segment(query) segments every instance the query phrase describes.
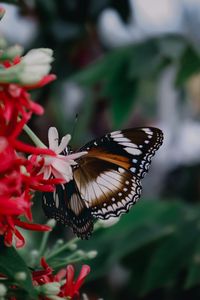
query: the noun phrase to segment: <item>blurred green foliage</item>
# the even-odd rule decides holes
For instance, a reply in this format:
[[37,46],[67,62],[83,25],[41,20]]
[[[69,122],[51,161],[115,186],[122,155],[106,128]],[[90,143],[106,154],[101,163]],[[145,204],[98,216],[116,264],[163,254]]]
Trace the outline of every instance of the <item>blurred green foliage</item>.
[[[106,274],[108,275],[113,266],[119,262],[128,272],[129,278],[125,288],[130,295],[141,296],[148,296],[149,293],[161,288],[168,290],[175,288],[179,285],[179,289],[188,289],[192,288],[200,283],[200,249],[199,245],[200,221],[200,209],[199,205],[194,206],[178,201],[161,202],[150,199],[148,201],[143,199],[127,215],[123,216],[117,224],[109,228],[96,232],[92,238],[88,241],[80,241],[79,244],[83,249],[89,249],[95,245],[98,250],[98,257],[94,260],[90,262],[93,272],[90,280],[94,280]],[[134,299],[131,296],[125,299]],[[119,294],[119,298],[114,299],[121,299]]]

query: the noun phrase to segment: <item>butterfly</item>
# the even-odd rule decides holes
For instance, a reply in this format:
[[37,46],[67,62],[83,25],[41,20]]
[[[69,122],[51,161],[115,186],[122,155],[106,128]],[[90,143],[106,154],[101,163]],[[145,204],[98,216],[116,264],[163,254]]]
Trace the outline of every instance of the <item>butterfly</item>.
[[132,205],[136,203],[140,197],[141,193],[141,180],[148,171],[152,158],[163,142],[163,134],[160,129],[151,127],[143,127],[116,131],[107,134],[102,137],[92,141],[83,146],[79,151],[87,151],[87,154],[77,160],[77,165],[73,166],[73,179],[69,182],[63,185],[58,185],[53,193],[44,193],[43,198],[43,209],[47,217],[56,219],[58,223],[71,227],[76,235],[83,239],[88,239],[92,232],[94,222],[98,219],[106,220],[112,217],[118,217],[122,214],[128,212]]

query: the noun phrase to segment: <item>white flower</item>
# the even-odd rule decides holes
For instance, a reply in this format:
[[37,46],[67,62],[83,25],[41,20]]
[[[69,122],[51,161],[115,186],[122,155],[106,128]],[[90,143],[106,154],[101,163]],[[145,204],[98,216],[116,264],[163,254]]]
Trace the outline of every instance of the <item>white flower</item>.
[[88,153],[86,152],[80,152],[68,155],[59,154],[66,150],[66,149],[71,137],[69,134],[65,135],[61,140],[60,145],[59,142],[59,137],[57,129],[54,127],[50,127],[48,132],[49,148],[49,149],[53,150],[56,154],[56,156],[45,155],[41,156],[44,158],[44,165],[39,173],[43,173],[44,179],[48,179],[52,175],[56,178],[60,178],[64,180],[64,182],[68,182],[73,179],[73,177],[72,166],[77,164],[75,160]]
[[38,49],[34,49],[30,50],[24,57],[23,56],[20,63],[23,68],[19,75],[19,79],[21,83],[26,84],[35,84],[41,80],[42,78],[48,74],[51,68],[51,63],[53,60],[53,52],[51,49],[47,48],[40,48]]
[[[0,69],[0,82],[3,83],[19,83],[25,85],[32,85],[36,84],[42,80],[44,76],[46,76],[49,72],[51,68],[51,63],[53,60],[53,52],[51,49],[45,48],[39,48],[37,49],[33,49],[29,51],[26,55],[22,57],[20,62],[8,68],[4,68]],[[15,47],[14,51],[15,50],[19,51],[19,49]]]

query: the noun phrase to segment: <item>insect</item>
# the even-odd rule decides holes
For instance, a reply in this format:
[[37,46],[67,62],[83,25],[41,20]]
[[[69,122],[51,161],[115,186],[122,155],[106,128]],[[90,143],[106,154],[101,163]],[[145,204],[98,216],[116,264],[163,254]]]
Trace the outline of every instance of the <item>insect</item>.
[[64,185],[58,185],[54,193],[45,193],[43,197],[43,208],[47,217],[56,219],[58,222],[71,227],[76,235],[83,239],[89,238],[92,232],[94,223],[96,219],[108,219],[111,217],[117,217],[124,213],[128,212],[131,206],[137,202],[141,194],[141,180],[148,171],[152,158],[161,145],[163,140],[163,134],[161,130],[153,127],[146,127],[142,128],[137,128],[114,131],[88,143],[78,151],[87,151],[87,154],[77,160],[77,165],[73,167],[73,180]]

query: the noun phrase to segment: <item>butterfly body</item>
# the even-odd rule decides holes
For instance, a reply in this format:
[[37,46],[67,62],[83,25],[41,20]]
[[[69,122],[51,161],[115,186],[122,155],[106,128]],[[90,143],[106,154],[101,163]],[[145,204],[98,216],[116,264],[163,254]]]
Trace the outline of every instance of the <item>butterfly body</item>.
[[64,186],[59,186],[55,193],[45,193],[43,200],[43,207],[47,217],[53,217],[60,223],[72,227],[74,233],[82,238],[88,238],[92,232],[94,219],[108,219],[112,217],[117,217],[129,210],[131,206],[137,202],[141,194],[141,180],[145,175],[149,168],[152,158],[161,145],[163,140],[163,135],[160,129],[149,127],[143,128],[136,128],[113,132],[90,142],[78,151],[87,151],[87,154],[77,160],[77,164],[73,169],[73,180],[68,183]]

